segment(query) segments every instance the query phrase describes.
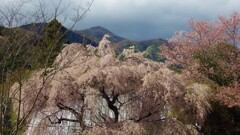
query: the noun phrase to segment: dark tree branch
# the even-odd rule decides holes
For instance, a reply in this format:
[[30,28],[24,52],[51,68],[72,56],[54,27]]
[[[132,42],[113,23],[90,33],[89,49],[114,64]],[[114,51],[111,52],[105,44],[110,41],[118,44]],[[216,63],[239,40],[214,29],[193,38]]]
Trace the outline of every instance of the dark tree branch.
[[62,110],[68,110],[72,113],[77,117],[79,116],[79,113],[74,109],[70,107],[66,106],[61,103],[57,103],[57,107]]
[[[114,105],[118,98],[119,94],[114,95],[113,94],[112,101],[110,98],[105,91],[105,90],[104,86],[100,86],[99,90],[102,95],[102,96],[107,102],[109,110],[110,108],[114,113],[114,117],[115,115],[114,122],[118,122],[119,116],[118,108]],[[112,93],[114,94],[114,92]]]
[[139,115],[141,116],[137,119],[131,119],[129,120],[134,120],[135,122],[139,122],[148,118],[154,115],[155,114],[156,114],[160,111],[157,109],[154,111],[152,111],[153,109],[158,107],[160,104],[157,104],[148,109],[148,113],[145,115]]
[[79,123],[79,120],[75,119],[62,118],[61,116],[61,118],[57,118],[57,121],[50,120],[52,119],[48,116],[48,120],[49,120],[51,124],[61,124],[63,120],[64,121],[72,122]]

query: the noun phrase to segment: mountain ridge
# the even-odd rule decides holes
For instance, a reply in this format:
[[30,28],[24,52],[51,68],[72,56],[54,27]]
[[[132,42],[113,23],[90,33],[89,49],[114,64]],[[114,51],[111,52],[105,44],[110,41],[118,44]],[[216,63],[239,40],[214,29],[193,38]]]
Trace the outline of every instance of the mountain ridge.
[[101,26],[93,26],[95,27],[86,28],[88,29],[78,30],[73,31],[78,34],[79,34],[92,38],[94,40],[96,41],[94,42],[99,42],[103,37],[106,33],[107,34],[111,36],[110,39],[110,41],[115,43],[118,42],[122,41],[127,40],[127,39],[117,35],[109,30]]
[[[156,41],[162,41],[167,42],[167,40],[160,38],[155,38],[144,40],[134,40],[128,39],[124,37],[119,36],[116,34],[112,32],[108,29],[104,27],[100,26],[95,26],[81,30],[70,30],[63,26],[64,29],[67,30],[72,33],[76,36],[77,35],[81,37],[88,38],[90,37],[88,36],[95,38],[100,41],[106,33],[107,34],[115,38],[116,39],[111,41],[115,43],[120,42],[124,42],[129,41],[137,43],[141,42],[144,43]],[[42,34],[44,27],[46,27],[48,23],[31,23],[33,24],[29,24],[23,25],[17,28],[22,28],[27,30],[37,32],[38,34]],[[79,41],[75,39],[77,43]]]
[[[99,43],[95,42],[87,37],[84,36],[76,33],[72,30],[70,30],[64,26],[61,26],[64,28],[62,28],[66,35],[66,39],[68,43],[72,43],[76,42],[77,43],[90,44],[94,46],[97,46],[98,44]],[[18,28],[20,28],[30,31],[36,32],[37,34],[42,35],[44,32],[44,28],[47,27],[48,23],[33,23],[31,24],[23,25]]]
[[[138,51],[142,52],[144,51],[148,51],[148,58],[157,61],[162,61],[162,58],[160,58],[159,53],[161,53],[160,46],[164,45],[168,45],[167,40],[161,38],[145,40],[139,40],[141,41],[127,39],[120,36],[101,26],[96,26],[92,27],[82,30],[69,30],[65,27],[63,25],[63,28],[66,33],[67,42],[70,43],[75,43],[73,42],[79,43],[90,44],[93,46],[98,46],[100,41],[104,36],[106,34],[112,36],[108,39],[113,43],[115,50],[117,54],[119,54],[125,49],[127,49],[132,46],[135,46],[137,52]],[[35,31],[37,33],[41,35],[43,31],[44,27],[46,27],[48,23],[37,23],[35,24],[30,24],[21,26],[20,28],[26,29],[31,31]]]

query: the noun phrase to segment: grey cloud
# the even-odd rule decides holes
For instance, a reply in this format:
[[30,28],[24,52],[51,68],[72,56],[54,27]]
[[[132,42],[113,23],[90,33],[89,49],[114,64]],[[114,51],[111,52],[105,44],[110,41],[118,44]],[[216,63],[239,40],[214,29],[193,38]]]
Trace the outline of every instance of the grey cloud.
[[236,5],[240,5],[240,0],[100,0],[96,0],[93,6],[91,11],[82,23],[79,24],[79,29],[90,27],[96,25],[101,25],[120,35],[121,36],[139,40],[142,39],[154,38],[158,37],[165,38],[169,38],[173,35],[174,31],[187,29],[187,23],[189,19],[202,20],[214,20],[220,15],[229,15],[235,11],[240,11],[239,7]]
[[[92,7],[91,6],[91,11],[87,14],[86,18],[75,27],[75,29],[83,29],[98,25],[105,27],[111,31],[121,36],[131,39],[142,40],[140,39],[159,38],[170,38],[175,31],[182,30],[187,30],[187,23],[189,19],[202,20],[212,21],[217,19],[218,15],[222,15],[227,16],[231,14],[235,11],[240,12],[240,0],[95,0]],[[86,3],[91,0],[71,0],[73,3],[74,1],[78,4],[82,4],[83,7],[86,7]],[[65,12],[69,15],[74,14],[71,10]],[[52,0],[41,0],[47,2]],[[67,22],[65,25],[69,25]],[[10,1],[8,0],[2,0],[5,1]]]

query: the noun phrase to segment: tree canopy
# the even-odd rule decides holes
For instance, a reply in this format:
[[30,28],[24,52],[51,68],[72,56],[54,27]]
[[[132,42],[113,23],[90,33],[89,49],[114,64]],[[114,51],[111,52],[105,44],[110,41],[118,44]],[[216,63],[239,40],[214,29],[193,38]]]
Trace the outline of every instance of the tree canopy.
[[[218,22],[197,22],[192,20],[188,23],[192,31],[186,32],[177,32],[173,38],[169,40],[169,46],[163,47],[163,55],[166,57],[168,66],[181,71],[183,73],[188,73],[190,78],[194,81],[207,83],[208,85],[212,87],[213,98],[211,102],[212,109],[208,115],[207,120],[203,128],[204,134],[239,134],[239,127],[240,121],[238,118],[240,114],[239,110],[240,100],[240,50],[239,46],[240,36],[240,15],[237,13],[233,13],[229,18],[220,16]],[[222,123],[228,123],[227,126],[222,126]]]
[[[197,134],[197,129],[196,124],[201,125],[210,106],[208,102],[210,88],[204,84],[190,83],[185,79],[184,75],[179,75],[168,69],[163,63],[155,62],[145,58],[142,53],[131,50],[123,50],[123,59],[119,60],[114,54],[111,43],[107,39],[106,35],[101,42],[98,48],[90,46],[84,47],[78,44],[73,44],[67,45],[57,57],[55,61],[57,69],[47,69],[47,72],[43,71],[38,71],[22,86],[25,100],[22,105],[24,109],[22,113],[28,112],[28,108],[34,100],[37,95],[36,90],[41,89],[40,95],[37,99],[36,111],[33,118],[29,120],[31,126],[33,119],[43,119],[35,124],[38,127],[29,129],[27,132],[34,133],[41,129],[41,133],[48,132],[65,132],[59,126],[66,126],[66,122],[79,125],[79,132],[87,134],[93,133],[100,134],[107,132],[123,134],[138,133],[143,133],[158,134],[158,132],[167,133],[176,133]],[[43,80],[41,78],[42,75],[48,76],[46,85],[41,86]],[[42,128],[43,124],[57,124],[52,128]],[[126,125],[135,127],[135,129],[128,129],[121,131],[119,130],[127,128]],[[170,125],[175,125],[174,129],[169,129]],[[14,88],[18,88],[17,83]],[[156,129],[151,131],[152,127]]]

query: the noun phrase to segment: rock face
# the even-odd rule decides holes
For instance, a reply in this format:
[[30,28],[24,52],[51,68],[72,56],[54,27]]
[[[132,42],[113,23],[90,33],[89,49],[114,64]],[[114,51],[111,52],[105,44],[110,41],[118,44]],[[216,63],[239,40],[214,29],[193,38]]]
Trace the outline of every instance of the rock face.
[[[200,84],[189,85],[183,75],[179,75],[171,71],[162,63],[158,63],[144,58],[141,53],[135,53],[130,50],[125,50],[121,56],[121,60],[115,57],[111,42],[106,39],[110,36],[105,35],[97,48],[90,46],[84,47],[79,44],[71,44],[66,46],[56,58],[54,68],[44,69],[35,72],[29,80],[23,84],[22,89],[23,94],[22,99],[21,116],[23,117],[30,112],[31,114],[27,121],[27,128],[24,134],[31,135],[70,135],[83,133],[84,134],[137,134],[145,132],[152,134],[157,134],[161,132],[161,134],[196,134],[195,129],[182,123],[195,124],[200,122],[204,119],[204,115],[209,107],[207,100],[208,96],[208,87]],[[147,123],[157,120],[158,121],[151,129]],[[20,86],[16,84],[12,89],[16,89]],[[168,126],[175,126],[172,131]],[[178,115],[174,114],[175,110]],[[152,131],[154,127],[158,127]]]

